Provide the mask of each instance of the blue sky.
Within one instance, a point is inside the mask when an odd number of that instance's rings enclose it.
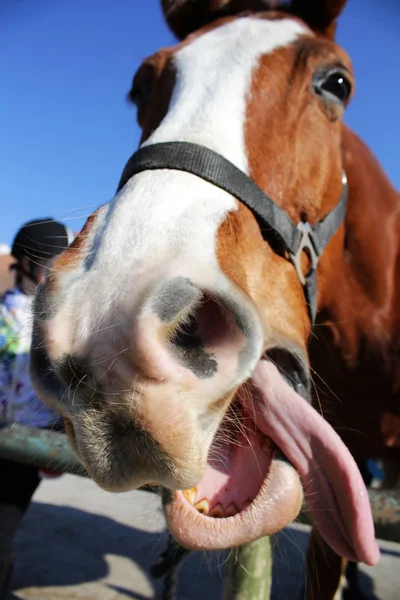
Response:
[[[10,243],[16,230],[22,222],[31,218],[51,216],[64,220],[75,230],[79,230],[87,214],[112,197],[124,164],[137,145],[139,137],[134,108],[125,101],[132,77],[144,57],[174,41],[163,21],[158,0],[0,0],[0,70],[2,85],[0,108],[0,242]],[[400,55],[400,0],[350,0],[340,22],[338,40],[352,57],[356,72],[357,92],[345,120],[368,142],[396,186],[400,189],[399,146],[400,133],[398,60]]]

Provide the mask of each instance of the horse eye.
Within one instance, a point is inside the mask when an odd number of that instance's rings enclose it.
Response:
[[[326,96],[328,99],[332,99],[338,101],[343,104],[345,104],[351,95],[352,87],[350,82],[342,72],[339,71],[331,73],[318,81],[314,82],[314,90],[320,95]]]

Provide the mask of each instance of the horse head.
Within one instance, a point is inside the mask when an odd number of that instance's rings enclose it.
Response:
[[[92,215],[71,247],[55,261],[45,283],[38,289],[35,305],[34,340],[31,359],[32,378],[41,397],[62,412],[71,441],[92,478],[104,489],[119,492],[150,484],[163,487],[166,517],[171,531],[181,544],[194,548],[223,548],[240,544],[281,529],[298,515],[305,491],[322,534],[335,549],[353,559],[374,563],[377,559],[367,495],[353,460],[336,434],[308,403],[310,396],[308,342],[315,315],[329,293],[332,275],[343,260],[344,228],[347,188],[342,155],[342,116],[354,89],[351,60],[333,40],[336,21],[346,1],[294,0],[286,11],[261,0],[162,1],[166,20],[181,42],[146,59],[135,75],[129,97],[136,105],[143,134],[140,148],[127,163],[116,196]]]

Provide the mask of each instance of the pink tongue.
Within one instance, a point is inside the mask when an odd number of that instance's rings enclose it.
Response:
[[[367,491],[355,461],[339,437],[329,424],[300,396],[288,385],[271,362],[261,360],[252,377],[254,408],[247,406],[261,431],[272,439],[298,471],[303,483],[308,506],[315,524],[320,534],[332,549],[340,555],[353,561],[374,565],[379,561],[380,555],[375,539],[373,521]]]

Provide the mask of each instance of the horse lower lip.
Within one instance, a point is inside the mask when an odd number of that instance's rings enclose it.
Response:
[[[259,493],[253,501],[245,504],[240,512],[233,514],[235,507],[228,506],[223,513],[218,506],[212,508],[208,515],[202,514],[186,500],[182,492],[175,492],[170,502],[165,505],[165,511],[168,527],[175,540],[185,547],[196,550],[220,550],[251,542],[265,535],[270,535],[277,532],[296,518],[300,510],[303,499],[302,487],[297,472],[292,466],[285,461],[273,458],[270,471],[263,484]]]

